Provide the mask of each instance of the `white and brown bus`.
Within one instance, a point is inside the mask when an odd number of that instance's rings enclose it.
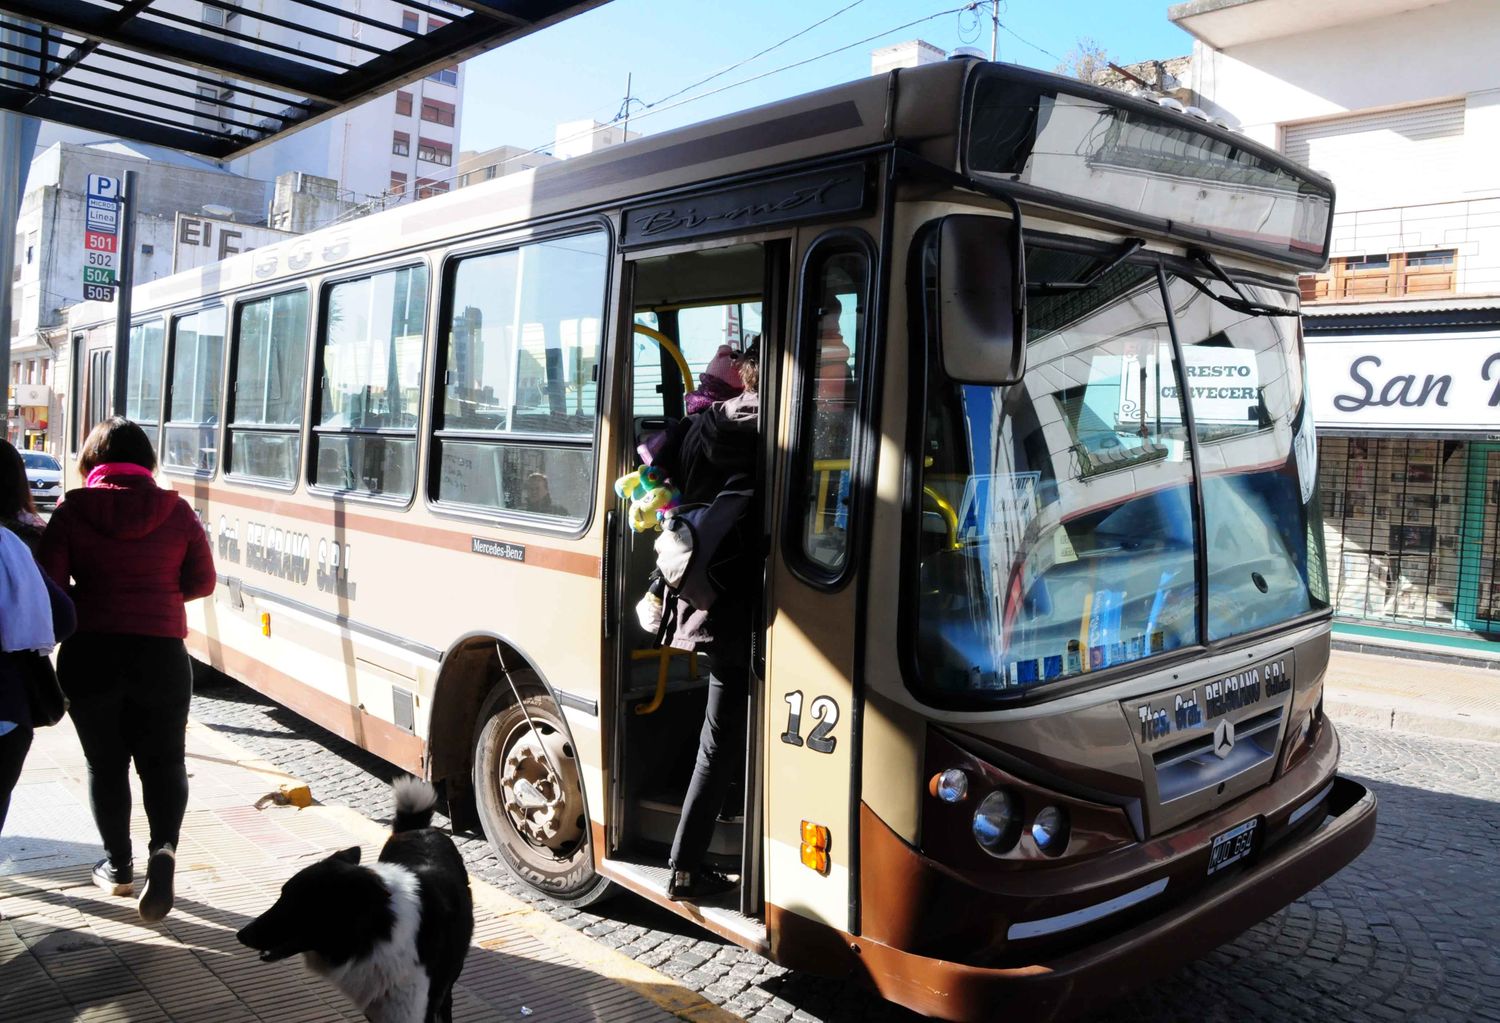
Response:
[[[1295,274],[1325,263],[1333,199],[1330,183],[1220,126],[1071,80],[968,59],[882,75],[510,176],[266,247],[135,289],[125,408],[159,440],[162,478],[198,509],[219,561],[218,594],[190,608],[195,656],[407,770],[441,782],[458,818],[471,813],[520,879],[560,901],[584,904],[621,885],[797,969],[866,975],[889,999],[949,1019],[990,1019],[999,1005],[1038,1019],[1099,1004],[1237,934],[1342,868],[1374,835],[1375,798],[1337,772],[1339,741],[1321,707],[1331,619]],[[684,396],[717,348],[754,336],[762,354],[764,590],[756,625],[742,811],[719,823],[711,854],[741,880],[737,894],[705,905],[665,901],[666,855],[694,758],[709,666],[653,646],[632,612],[653,566],[652,534],[632,534],[610,482],[635,466],[641,438],[684,415]],[[111,307],[74,313],[71,447],[111,405]]]

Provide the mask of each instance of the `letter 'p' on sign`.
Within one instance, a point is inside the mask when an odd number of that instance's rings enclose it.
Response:
[[[94,198],[114,200],[119,199],[119,178],[96,174],[89,174],[87,182],[87,195]]]

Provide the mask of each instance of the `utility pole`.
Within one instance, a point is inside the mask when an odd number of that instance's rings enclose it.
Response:
[[[997,61],[998,55],[999,0],[990,0],[992,16],[992,40],[991,61]]]
[[[137,201],[137,171],[126,170],[123,176],[121,192],[118,202],[119,240],[118,271],[116,303],[116,335],[113,372],[113,410],[116,415],[128,415],[127,409],[133,270],[134,242],[134,218]]]
[[[630,107],[632,98],[631,93],[632,88],[633,72],[627,72],[627,86],[626,93],[622,109],[624,114],[623,123],[623,133],[621,141],[628,141],[628,130],[630,115]]]

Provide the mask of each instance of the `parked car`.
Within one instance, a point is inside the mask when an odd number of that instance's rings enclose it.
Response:
[[[40,452],[22,450],[21,453],[34,502],[39,512],[54,510],[63,494],[62,466],[53,456]]]

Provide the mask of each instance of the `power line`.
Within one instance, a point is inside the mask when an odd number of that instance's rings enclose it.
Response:
[[[1060,63],[1065,59],[1044,48],[1026,39],[1018,34],[1006,24],[1002,21],[999,26],[1012,36],[1024,44],[1054,59]]]
[[[636,120],[673,109],[841,53],[926,22],[961,12],[967,9],[966,5],[940,11],[876,33],[865,38],[771,70],[668,104],[667,100],[688,90],[681,90],[651,104],[648,110],[631,116]],[[588,137],[613,128],[612,123],[582,131],[527,150],[500,162],[498,166],[542,152],[550,147]],[[405,186],[398,192],[384,193],[337,217],[327,226],[332,226],[359,217],[384,204],[394,195],[404,195],[413,183]],[[423,179],[429,183],[447,183],[461,176],[456,171],[445,178]],[[850,4],[817,24],[821,24],[854,6]],[[756,55],[760,56],[790,40],[793,36]],[[751,57],[725,70],[730,70],[757,58]],[[804,34],[818,25],[814,24],[796,35]],[[725,72],[717,72],[706,81],[719,76]]]
[[[865,45],[889,35],[938,18],[962,12],[966,5],[937,12],[879,32],[865,38],[783,66],[686,98],[665,106],[660,105],[663,99],[646,112],[635,116],[642,118],[667,111],[786,71],[795,69],[857,47]],[[564,142],[589,136],[608,129],[611,125],[606,125],[554,141]],[[511,158],[515,159],[541,151],[541,146]]]
[[[865,0],[856,0],[826,17],[761,51],[722,69],[697,82],[691,84],[654,102],[644,105],[648,109],[692,90],[753,61],[795,40],[861,4]]]

